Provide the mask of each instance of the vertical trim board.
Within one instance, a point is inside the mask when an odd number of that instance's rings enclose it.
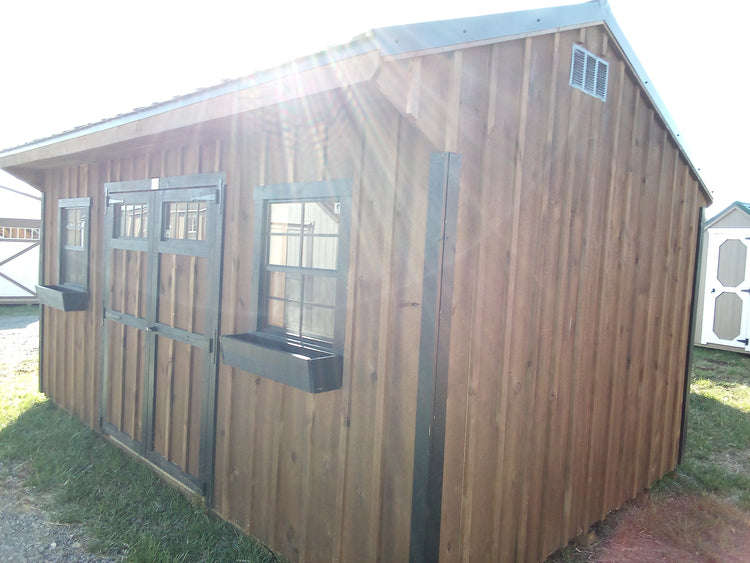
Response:
[[[415,435],[410,557],[411,562],[438,561],[439,548],[447,383],[449,361],[453,274],[460,167],[460,156],[454,153],[437,153],[431,157],[428,194],[423,283],[423,291]]]

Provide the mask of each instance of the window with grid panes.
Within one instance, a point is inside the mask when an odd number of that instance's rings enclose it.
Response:
[[[260,218],[262,243],[258,271],[258,330],[273,336],[309,345],[337,350],[342,347],[348,252],[350,197],[349,184],[344,182],[313,182],[302,184],[288,184],[276,186],[261,186],[256,191],[256,201]]]
[[[90,198],[59,199],[60,241],[59,264],[59,284],[67,286],[71,286],[86,291],[88,284],[88,256],[90,209],[91,202]]]

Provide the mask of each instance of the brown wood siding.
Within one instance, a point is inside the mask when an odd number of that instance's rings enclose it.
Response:
[[[73,413],[94,429],[98,428],[102,348],[108,344],[102,342],[102,284],[104,267],[112,267],[113,279],[124,280],[113,297],[113,301],[121,311],[136,315],[144,313],[145,297],[141,291],[145,277],[146,254],[135,251],[114,250],[112,264],[103,264],[104,182],[215,171],[221,164],[221,146],[217,140],[134,155],[125,150],[119,159],[48,170],[44,174],[46,231],[44,245],[44,284],[58,283],[58,200],[63,198],[92,197],[89,260],[89,306],[85,312],[64,312],[42,306],[44,348],[42,352],[42,390],[59,405]],[[110,334],[112,353],[109,360],[114,379],[107,409],[111,423],[131,436],[139,436],[141,428],[141,397],[142,335],[135,329],[119,325]]]
[[[216,507],[220,513],[291,558],[302,561],[342,560],[347,561],[403,560],[408,558],[417,362],[420,316],[422,257],[424,250],[425,201],[430,147],[423,137],[373,91],[364,89],[347,92],[348,100],[324,97],[278,115],[275,111],[247,117],[240,125],[239,157],[233,176],[240,179],[231,187],[225,227],[226,239],[222,333],[247,332],[251,296],[248,284],[253,231],[252,192],[254,185],[327,179],[348,179],[354,182],[344,379],[342,390],[313,395],[237,370],[221,367],[218,400]]]
[[[690,299],[700,188],[603,27],[590,27],[384,63],[372,84],[314,96],[156,138],[108,148],[88,164],[46,170],[45,283],[57,282],[57,199],[91,196],[90,309],[66,314],[43,306],[43,389],[53,400],[98,429],[102,347],[109,346],[108,422],[132,438],[141,435],[143,331],[117,324],[109,330],[110,342],[102,342],[102,292],[110,290],[115,309],[142,317],[147,254],[134,250],[113,250],[110,264],[102,264],[104,183],[216,171],[226,172],[221,334],[250,331],[255,185],[331,179],[351,180],[353,189],[343,387],[317,396],[220,364],[218,381],[214,494],[215,511],[294,561],[401,561],[408,560],[429,158],[433,151],[454,151],[461,155],[449,364],[440,548],[441,561],[538,561],[675,467],[678,453]],[[202,351],[171,341],[157,348],[155,450],[190,473],[197,473],[197,419]],[[195,283],[206,273],[206,259],[172,255],[161,258],[161,278],[180,275],[188,283],[161,287],[159,315],[187,331],[198,330],[207,322],[200,304],[207,297]],[[568,86],[570,52],[576,41],[610,61],[609,97],[605,103]],[[117,286],[102,288],[104,269],[110,267]]]
[[[102,225],[103,208],[101,198],[92,197],[90,216],[90,261],[88,287],[91,297],[87,311],[65,313],[48,307],[41,307],[43,348],[41,352],[42,367],[41,380],[41,390],[59,405],[67,409],[93,428],[98,428],[98,410],[101,333],[101,302],[92,297],[101,293],[101,279],[97,274],[95,257],[101,253],[101,240],[97,235]],[[43,221],[45,225],[43,276],[42,284],[58,284],[58,251],[58,200],[65,198],[91,197],[101,183],[100,171],[97,166],[80,165],[45,172],[43,185],[46,189]]]
[[[478,557],[501,561],[539,561],[677,465],[695,237],[700,188],[606,32],[593,27],[512,41],[463,51],[457,151],[463,156],[454,296],[441,537],[441,561],[464,561]],[[568,86],[570,55],[574,41],[610,61],[609,94],[605,103]],[[472,76],[489,76],[488,89],[476,89]],[[420,80],[430,81],[423,63]]]

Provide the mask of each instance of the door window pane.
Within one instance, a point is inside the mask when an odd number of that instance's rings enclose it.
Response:
[[[115,211],[115,232],[114,234],[116,238],[147,238],[148,216],[148,203],[137,203],[135,204],[117,204]]]
[[[164,210],[165,216],[164,223],[163,240],[206,240],[207,206],[207,202],[203,201],[189,202],[170,202],[164,204]]]

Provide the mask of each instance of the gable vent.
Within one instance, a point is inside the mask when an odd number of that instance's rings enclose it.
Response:
[[[581,90],[590,95],[605,101],[607,92],[608,62],[596,56],[579,45],[573,44],[572,59],[570,77],[570,85]]]

